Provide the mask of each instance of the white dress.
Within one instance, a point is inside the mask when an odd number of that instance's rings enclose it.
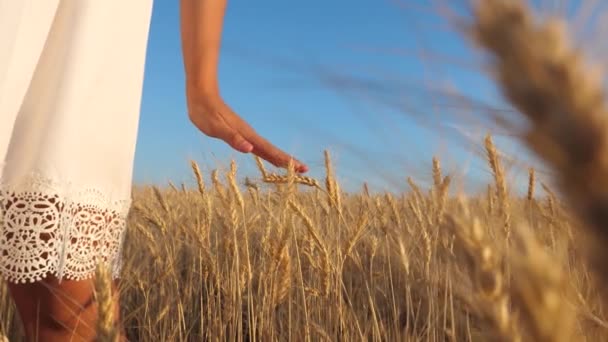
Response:
[[[91,276],[99,262],[109,262],[114,268],[114,276],[118,276],[126,216],[130,205],[133,164],[140,107],[147,40],[153,0],[0,0],[0,163],[0,275],[9,282],[22,283],[38,281],[49,275],[65,279],[80,280]]]

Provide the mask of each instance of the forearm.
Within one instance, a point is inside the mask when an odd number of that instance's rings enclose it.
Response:
[[[182,41],[182,50],[186,77],[187,91],[201,93],[219,93],[218,76],[218,68],[222,29],[224,16],[227,0],[180,0],[181,31]]]

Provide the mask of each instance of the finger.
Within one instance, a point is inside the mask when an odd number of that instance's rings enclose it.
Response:
[[[236,130],[232,128],[223,120],[218,120],[213,123],[213,133],[211,135],[224,141],[234,149],[240,152],[244,153],[248,153],[252,152],[254,148],[253,144],[244,137]]]
[[[245,153],[251,153],[254,149],[254,145],[247,140],[242,135],[235,131],[227,132],[227,136],[223,140],[227,143],[234,149],[240,152]]]
[[[287,168],[291,160],[293,160],[293,165],[296,172],[303,173],[307,172],[308,170],[307,166],[292,156],[281,150],[256,133],[252,135],[245,135],[249,141],[253,144],[253,153],[266,160],[278,167]]]
[[[274,145],[258,134],[245,122],[241,121],[239,129],[242,135],[252,143],[254,147],[252,152],[276,166],[286,168],[290,162],[293,158],[294,166],[297,170],[301,165],[301,163],[291,156]]]
[[[278,167],[288,168],[289,163],[293,159],[295,171],[300,173],[304,173],[308,171],[308,167],[304,164],[275,146],[256,132],[252,127],[229,108],[228,108],[228,115],[224,117],[228,125],[235,128],[243,137],[253,145],[252,153],[269,162]]]

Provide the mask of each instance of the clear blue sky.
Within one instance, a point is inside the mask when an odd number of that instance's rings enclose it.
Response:
[[[496,92],[480,72],[477,58],[467,52],[468,48],[459,36],[452,32],[424,1],[354,0],[311,0],[303,2],[271,0],[263,1],[229,1],[225,23],[220,71],[221,90],[226,101],[264,136],[310,165],[312,176],[322,176],[324,148],[332,151],[340,178],[347,189],[355,189],[365,180],[382,189],[400,189],[405,187],[404,178],[409,174],[422,181],[428,180],[431,157],[438,154],[449,171],[477,179],[487,176],[485,164],[477,160],[478,147],[466,146],[463,134],[472,135],[481,143],[485,130],[462,103],[447,100],[429,90],[430,86],[457,90],[485,102],[497,104]],[[238,159],[243,175],[256,175],[253,160],[231,150],[222,143],[203,136],[191,125],[186,115],[179,31],[178,0],[156,0],[151,25],[135,171],[135,183],[158,183],[190,181],[189,159],[197,160],[206,171],[227,165],[231,158]],[[425,129],[429,123],[434,129]]]

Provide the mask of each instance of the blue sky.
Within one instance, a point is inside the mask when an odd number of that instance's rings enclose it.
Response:
[[[405,189],[405,177],[410,175],[422,182],[430,179],[430,162],[433,155],[439,156],[447,170],[464,179],[485,180],[488,168],[477,157],[478,147],[467,145],[465,137],[471,136],[481,144],[486,129],[474,113],[461,103],[446,100],[445,92],[458,91],[483,103],[499,104],[497,93],[480,70],[479,57],[470,54],[467,45],[425,1],[353,0],[311,0],[304,2],[269,0],[262,2],[230,0],[225,21],[220,70],[220,85],[224,99],[262,135],[308,164],[312,176],[323,176],[323,149],[332,151],[338,174],[345,188],[356,189],[365,180],[379,189]],[[222,143],[200,134],[187,119],[184,97],[184,79],[180,45],[178,0],[155,0],[148,49],[140,128],[135,164],[135,183],[190,182],[189,160],[194,159],[207,171],[217,167],[225,167],[232,157],[239,162],[241,175],[257,175],[252,158],[233,151]],[[512,143],[498,139],[504,149],[514,148]]]

